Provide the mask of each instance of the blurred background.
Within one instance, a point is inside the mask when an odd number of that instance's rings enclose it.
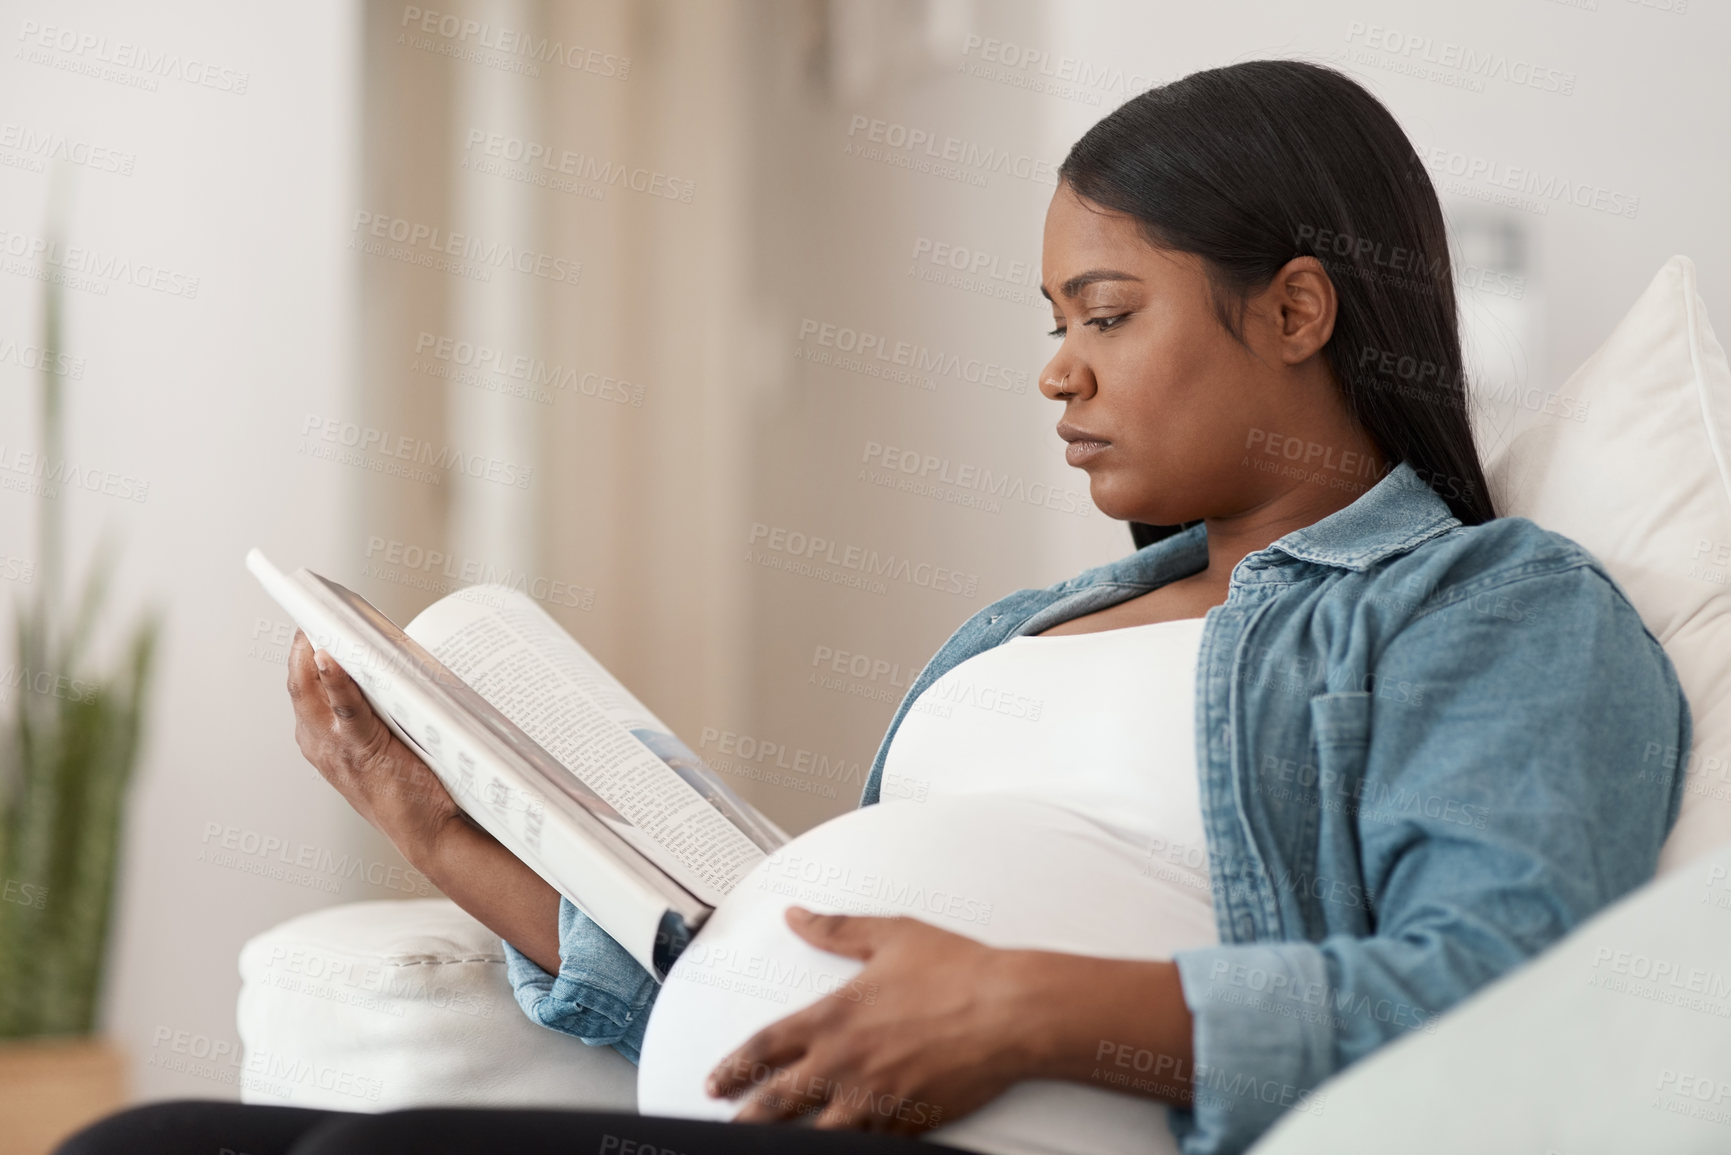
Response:
[[[48,1032],[100,1040],[77,1056],[109,1098],[237,1097],[235,1054],[236,951],[247,938],[295,914],[341,902],[429,893],[297,753],[283,681],[291,626],[241,567],[249,546],[348,583],[400,622],[461,584],[490,579],[523,587],[743,793],[795,833],[853,806],[891,714],[926,660],[973,611],[1015,588],[1047,585],[1131,550],[1128,528],[1097,513],[1052,428],[1060,413],[1038,390],[1052,316],[1038,294],[1041,227],[1055,167],[1081,132],[1137,92],[1206,67],[1271,56],[1334,63],[1383,98],[1425,156],[1449,216],[1482,438],[1502,438],[1529,421],[1578,419],[1563,385],[1672,253],[1693,257],[1708,304],[1731,311],[1731,232],[1723,222],[1731,112],[1721,61],[1731,10],[1693,0],[1466,0],[1447,6],[1368,0],[1059,3],[1036,0],[446,0],[253,6],[178,0],[150,4],[0,1],[0,598],[12,796],[17,799],[19,727],[100,699],[117,744],[92,772],[114,797],[52,820],[114,850],[111,924],[100,877],[80,889],[31,875],[16,828],[4,894],[19,919],[70,912],[101,965],[88,1013]],[[82,655],[31,647],[37,626],[74,602],[105,541],[114,545],[109,584]],[[0,1051],[0,1087],[57,1060],[16,1044]],[[3,998],[41,1004],[18,969]],[[849,558],[911,563],[876,576]],[[146,659],[135,646],[149,620],[161,622]],[[20,1011],[10,1034],[44,1034]]]

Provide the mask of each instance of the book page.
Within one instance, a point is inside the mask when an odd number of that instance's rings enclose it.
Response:
[[[702,925],[713,906],[710,890],[672,858],[471,687],[356,593],[304,569],[285,575],[255,548],[247,553],[246,566],[297,625],[351,675],[390,730],[423,759],[466,813],[552,886],[586,912],[650,972],[663,977],[668,946],[678,940],[669,930],[670,918],[688,929]]]
[[[656,844],[643,850],[706,902],[717,903],[764,854],[763,849],[686,774],[659,756],[654,746],[676,738],[526,595],[503,588],[502,607],[489,609],[478,599],[447,597],[424,611],[404,630]]]

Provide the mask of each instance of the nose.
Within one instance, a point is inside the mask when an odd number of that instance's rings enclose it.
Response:
[[[1066,355],[1061,348],[1059,353],[1050,360],[1042,373],[1040,383],[1042,394],[1051,400],[1059,401],[1071,398],[1090,396],[1095,388],[1092,377],[1086,366],[1076,358]]]

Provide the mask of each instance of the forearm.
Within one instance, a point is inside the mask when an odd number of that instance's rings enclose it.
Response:
[[[414,864],[445,895],[548,973],[557,974],[561,968],[559,949],[560,894],[492,836],[463,816],[449,821],[430,846],[410,856]]]
[[[1127,1091],[1185,1106],[1190,1105],[1193,1062],[1193,1023],[1174,962],[1112,959],[1044,951],[1015,951],[1011,960],[1015,988],[1024,992],[1023,1016],[1017,1026],[1031,1042],[1029,1077],[1061,1079]]]

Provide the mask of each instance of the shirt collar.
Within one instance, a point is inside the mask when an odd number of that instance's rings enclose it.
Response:
[[[1441,498],[1404,459],[1349,505],[1284,536],[1246,558],[1266,558],[1271,551],[1279,551],[1295,559],[1359,572],[1461,524]],[[1059,587],[1065,589],[1111,581],[1155,585],[1201,570],[1207,562],[1205,526],[1198,524],[1117,560],[1089,570]]]
[[[1362,572],[1386,558],[1405,552],[1422,542],[1460,524],[1446,503],[1407,461],[1402,460],[1354,502],[1312,524],[1285,535],[1267,547],[1303,560]]]

